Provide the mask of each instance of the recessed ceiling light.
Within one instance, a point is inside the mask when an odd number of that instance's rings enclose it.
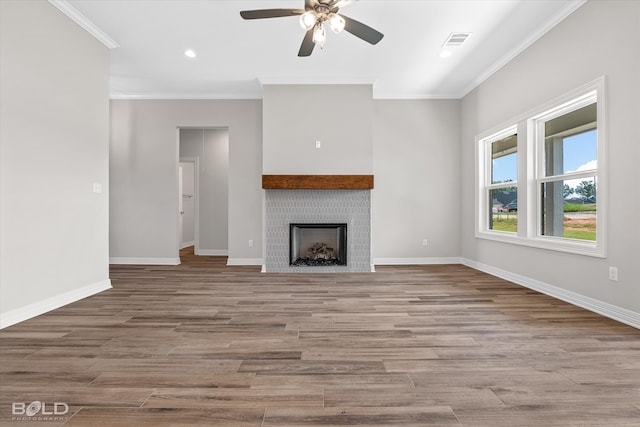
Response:
[[[196,53],[193,50],[189,49],[184,52],[185,56],[189,57],[190,58],[194,58],[196,57]]]
[[[442,58],[447,58],[451,56],[451,51],[447,50],[442,50],[439,55]]]

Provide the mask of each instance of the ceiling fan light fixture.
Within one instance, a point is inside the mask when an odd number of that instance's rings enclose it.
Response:
[[[317,16],[315,12],[316,11],[310,10],[300,15],[300,26],[307,31],[313,28],[317,21]]]
[[[339,33],[344,30],[346,22],[345,22],[344,18],[336,13],[332,13],[328,15],[328,20],[330,28],[335,32],[333,33]]]
[[[326,32],[324,27],[325,21],[334,33],[345,31],[372,45],[377,44],[385,35],[367,25],[338,13],[340,8],[356,0],[304,0],[304,9],[286,9],[282,8],[247,10],[240,11],[240,15],[243,19],[248,20],[298,16],[300,25],[306,31],[298,52],[299,57],[309,57],[318,43],[322,48],[326,40]]]
[[[326,39],[326,34],[322,22],[318,22],[315,27],[312,40],[316,44],[320,44],[321,46],[325,43]]]

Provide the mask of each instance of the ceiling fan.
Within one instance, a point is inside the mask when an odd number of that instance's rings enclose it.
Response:
[[[324,27],[325,22],[336,34],[344,30],[371,44],[376,44],[383,38],[383,34],[372,28],[360,22],[338,13],[341,8],[351,3],[353,0],[305,0],[305,9],[271,9],[249,10],[240,12],[241,17],[245,19],[257,19],[296,16],[300,16],[300,23],[306,32],[297,56],[303,57],[310,56],[316,44],[323,45],[326,39],[326,35]]]

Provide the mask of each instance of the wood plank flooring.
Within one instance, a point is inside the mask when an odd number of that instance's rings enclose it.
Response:
[[[263,274],[255,267],[226,267],[224,257],[197,257],[183,250],[181,266],[111,266],[113,289],[0,331],[0,424],[4,426],[50,425],[81,426],[426,426],[640,426],[640,331],[511,283],[459,265],[377,267],[377,273],[317,274]],[[68,403],[69,412],[60,416],[13,417],[13,402]]]

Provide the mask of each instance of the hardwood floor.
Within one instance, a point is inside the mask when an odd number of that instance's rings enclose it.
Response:
[[[560,301],[460,265],[377,267],[377,273],[317,274],[263,274],[255,267],[226,267],[224,257],[196,257],[184,251],[181,266],[111,266],[113,289],[0,331],[0,425],[129,426],[346,426],[640,426],[640,331]],[[12,404],[42,401],[50,413],[55,402],[68,404],[68,414],[12,418]]]

